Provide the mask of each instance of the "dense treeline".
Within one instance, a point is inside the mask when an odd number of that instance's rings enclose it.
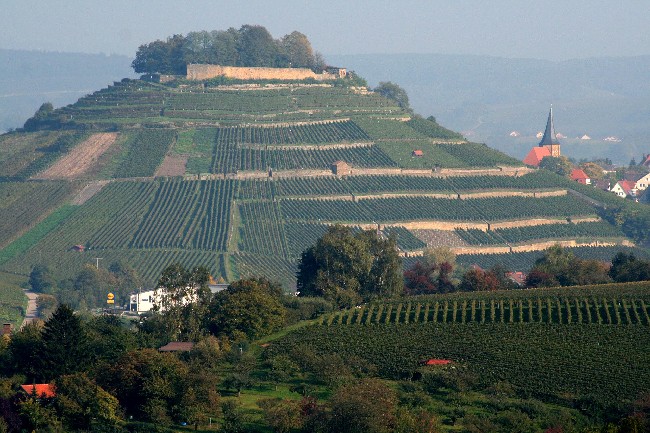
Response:
[[[227,30],[201,31],[191,32],[186,35],[177,34],[169,37],[164,41],[158,40],[140,46],[132,65],[136,73],[156,73],[185,75],[187,63],[218,64],[224,66],[260,67],[293,67],[310,68],[317,71],[325,66],[322,56],[314,52],[310,42],[304,34],[296,31],[275,40],[265,27],[257,25],[243,25],[240,29],[231,28]]]
[[[570,249],[564,248],[559,245],[548,247],[525,276],[525,281],[515,281],[507,268],[501,265],[496,265],[487,270],[477,266],[466,267],[456,265],[454,256],[448,249],[442,248],[431,250],[423,257],[411,265],[404,273],[404,294],[411,295],[446,293],[457,291],[487,291],[516,289],[524,287],[529,288],[605,284],[613,282],[630,282],[650,280],[650,260],[639,258],[632,253],[619,252],[611,260],[611,265],[601,260],[580,258],[573,254]]]

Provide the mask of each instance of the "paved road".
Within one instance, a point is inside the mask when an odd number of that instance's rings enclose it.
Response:
[[[38,294],[29,291],[25,291],[25,293],[28,298],[28,305],[27,309],[26,316],[21,326],[21,328],[37,319],[38,318],[37,313],[37,306],[36,302]]]

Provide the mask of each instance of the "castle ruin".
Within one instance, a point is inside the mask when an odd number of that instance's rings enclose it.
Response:
[[[222,76],[229,78],[245,80],[302,80],[311,78],[319,81],[332,80],[347,77],[347,72],[345,68],[335,68],[331,67],[322,73],[318,74],[307,68],[279,68],[257,67],[238,67],[207,64],[187,64],[187,80],[204,80]]]

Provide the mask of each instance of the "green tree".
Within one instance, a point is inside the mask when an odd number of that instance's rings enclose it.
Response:
[[[138,347],[137,335],[133,332],[122,325],[120,317],[113,315],[105,315],[92,317],[84,323],[84,328],[86,337],[88,353],[92,353],[93,363],[114,363],[125,353]]]
[[[348,307],[358,304],[361,300],[368,301],[375,298],[399,295],[403,288],[401,261],[397,252],[395,238],[380,239],[375,231],[367,231],[354,234],[351,228],[337,225],[329,227],[327,232],[317,240],[316,244],[303,252],[298,271],[297,286],[301,296],[321,296],[341,307]]]
[[[269,379],[276,384],[276,391],[277,389],[277,383],[286,382],[300,372],[299,366],[287,355],[277,355],[267,361]]]
[[[301,412],[301,402],[287,399],[271,398],[258,401],[258,406],[263,410],[265,422],[277,433],[287,433],[303,427],[303,418]]]
[[[239,396],[242,389],[251,387],[253,384],[253,378],[251,375],[256,365],[256,358],[251,353],[243,350],[243,346],[237,348],[233,348],[228,358],[233,367],[231,373],[225,377],[223,384],[226,388],[235,390]]]
[[[208,288],[209,272],[205,267],[198,267],[188,270],[179,264],[173,264],[164,269],[155,292],[156,301],[153,310],[158,312],[165,327],[168,337],[172,339],[180,339],[189,341],[198,339],[202,335],[204,328],[204,323],[212,294]]]
[[[557,244],[545,250],[543,257],[537,260],[527,279],[527,285],[536,287],[550,285],[555,280],[562,286],[597,284],[607,283],[611,281],[608,275],[608,267],[605,263],[595,260],[585,260],[578,258],[571,252]],[[551,277],[548,281],[545,280],[544,275]],[[535,275],[534,279],[530,274]]]
[[[239,30],[239,36],[237,42],[238,55],[241,66],[252,67],[275,67],[278,53],[278,45],[266,28],[258,25],[243,25]]]
[[[237,48],[239,36],[239,32],[234,28],[230,28],[225,31],[215,31],[211,32],[213,40],[213,48],[212,46],[213,53],[210,57],[213,59],[215,64],[227,66],[235,66],[239,64],[239,55]]]
[[[43,375],[46,379],[51,380],[62,375],[76,372],[87,367],[84,361],[88,360],[87,339],[80,319],[69,306],[63,304],[58,307],[49,320],[45,322],[42,334],[43,354],[42,352]]]
[[[548,156],[543,158],[539,166],[541,168],[543,168],[558,174],[562,176],[566,176],[570,174],[573,169],[573,165],[566,156],[562,156],[556,157]]]
[[[100,387],[84,373],[77,373],[70,375],[65,375],[56,380],[56,396],[54,400],[54,404],[64,424],[70,430],[88,430],[94,427],[101,427],[106,428],[115,427],[120,424],[122,420],[119,414],[119,407],[118,400]]]
[[[286,314],[286,309],[281,303],[282,287],[263,278],[234,281],[227,289],[215,295],[210,307],[211,324],[210,329],[215,334],[234,336],[241,332],[251,339],[255,339],[274,332],[279,329],[285,324]]]
[[[590,179],[602,179],[604,176],[604,171],[602,167],[594,162],[586,162],[582,164],[581,163],[581,167],[585,173],[589,176]]]
[[[383,96],[396,102],[400,108],[410,112],[411,111],[408,95],[405,90],[398,85],[389,81],[387,82],[380,82],[378,86],[373,90]]]
[[[47,123],[48,118],[50,118],[54,110],[52,103],[48,102],[44,102],[39,108],[32,117],[27,120],[24,125],[24,129],[27,131],[34,131],[42,128],[42,124],[43,125]]]
[[[118,260],[118,261],[111,263],[108,268],[110,275],[112,292],[115,295],[116,303],[123,304],[127,302],[129,293],[141,286],[141,280],[135,269],[123,260]]]
[[[214,39],[212,34],[207,31],[199,31],[195,32],[189,32],[185,37],[183,48],[183,56],[185,63],[216,64],[216,60],[214,56],[215,52],[214,47]]]
[[[34,266],[31,271],[29,277],[29,283],[32,290],[37,293],[42,293],[51,294],[55,288],[55,281],[51,274],[50,268],[46,265],[39,264]]]
[[[40,382],[44,379],[43,374],[44,372],[41,367],[42,361],[43,346],[42,335],[42,322],[32,322],[21,329],[17,332],[13,333],[8,348],[10,362],[3,367],[13,373],[24,374],[29,383],[36,381]]]
[[[639,259],[633,254],[629,254],[622,252],[618,252],[612,260],[612,265],[609,271],[609,274],[612,279],[617,282],[625,282],[650,280],[650,261],[648,260]]]
[[[172,410],[180,401],[187,387],[186,379],[189,374],[188,366],[171,353],[161,353],[154,349],[142,349],[127,352],[123,355],[114,364],[105,364],[105,368],[98,372],[98,381],[101,387],[117,397],[126,414],[140,420],[161,423],[171,422]]]
[[[397,397],[395,391],[377,379],[363,379],[359,381],[342,386],[333,394],[328,404],[330,412],[327,425],[329,431],[334,431],[342,433],[386,433],[394,431],[396,424]]]
[[[62,424],[55,411],[48,402],[43,402],[34,396],[30,396],[28,399],[19,403],[19,411],[23,425],[23,431],[28,431],[34,433],[60,433],[64,432]]]
[[[314,53],[310,42],[306,36],[298,31],[295,31],[283,37],[280,43],[282,57],[286,66],[297,68],[299,67],[312,68],[315,66]]]

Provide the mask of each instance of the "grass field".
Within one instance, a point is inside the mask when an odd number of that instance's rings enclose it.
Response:
[[[15,327],[19,327],[25,316],[27,305],[27,298],[24,293],[22,286],[28,282],[26,277],[0,272],[0,324],[5,323],[10,323]]]

